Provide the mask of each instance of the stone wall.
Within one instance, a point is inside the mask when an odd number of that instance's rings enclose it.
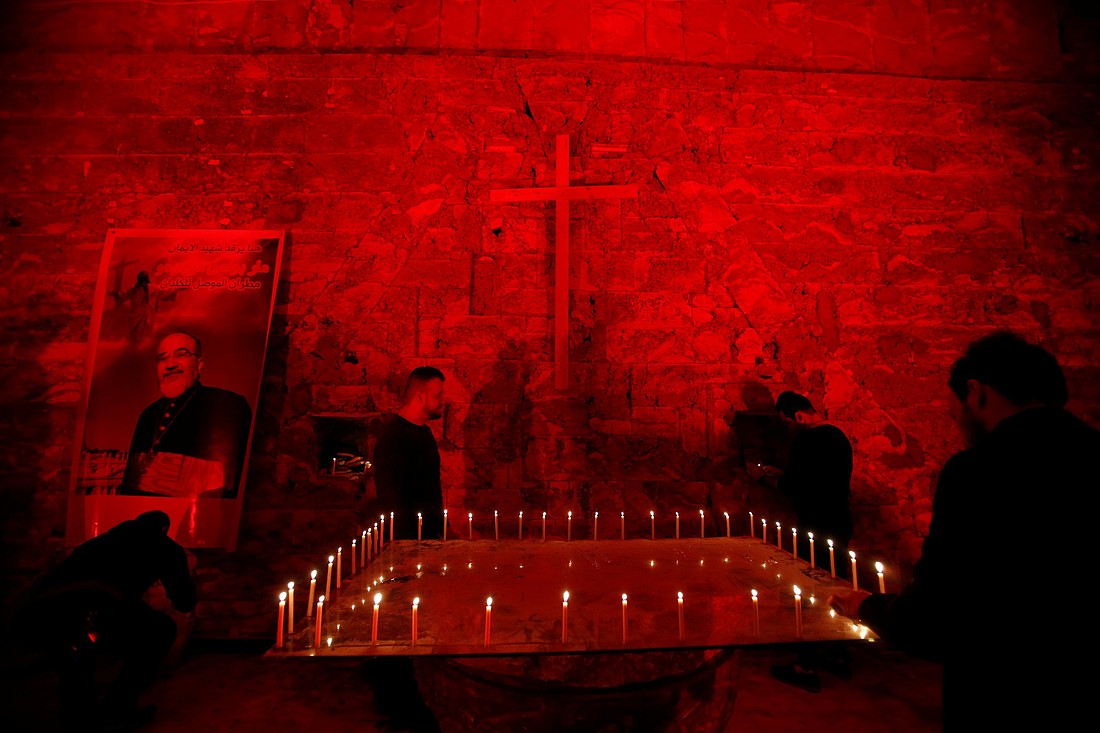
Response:
[[[200,552],[205,609],[199,629],[211,635],[262,634],[275,584],[299,578],[361,526],[373,488],[323,476],[322,438],[342,429],[334,415],[355,415],[358,441],[370,436],[370,420],[392,409],[408,369],[429,362],[448,373],[448,411],[438,427],[447,503],[453,513],[628,512],[641,533],[649,510],[707,512],[714,532],[721,514],[780,505],[746,477],[736,416],[764,411],[782,388],[804,391],[853,439],[858,548],[905,569],[917,557],[938,467],[960,444],[946,410],[945,368],[971,339],[999,326],[1017,329],[1051,349],[1068,369],[1074,410],[1100,425],[1100,342],[1097,338],[1097,90],[1094,49],[1084,41],[1096,20],[1042,3],[786,2],[306,2],[23,4],[15,10],[0,71],[0,267],[3,566],[13,585],[62,555],[65,505],[96,272],[107,228],[275,228],[288,233],[237,553]],[[489,203],[490,189],[551,185],[557,134],[570,134],[573,184],[633,183],[639,198],[571,205],[571,389],[553,389],[553,205]]]

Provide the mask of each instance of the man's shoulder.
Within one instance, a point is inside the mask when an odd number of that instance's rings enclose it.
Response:
[[[200,384],[196,389],[196,399],[202,403],[224,407],[232,407],[250,411],[251,408],[246,398],[238,393],[226,389]]]
[[[806,433],[814,438],[824,441],[848,444],[850,447],[850,441],[845,432],[837,426],[831,423],[824,423],[809,429]]]

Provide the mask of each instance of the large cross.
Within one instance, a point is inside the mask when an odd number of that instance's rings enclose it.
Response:
[[[522,189],[498,189],[490,191],[490,202],[512,202],[555,201],[555,389],[568,390],[569,379],[568,374],[569,353],[568,346],[569,295],[569,201],[581,200],[637,197],[637,185],[569,186],[569,135],[557,135],[556,140],[555,173],[555,186],[549,187]]]

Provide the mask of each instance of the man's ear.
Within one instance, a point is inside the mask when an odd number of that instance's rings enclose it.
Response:
[[[204,363],[202,357],[198,357],[196,367],[196,374],[201,377],[203,367]]]
[[[972,410],[985,408],[987,398],[985,385],[972,378],[967,381],[967,394],[966,403]]]
[[[804,413],[798,410],[795,414],[795,422],[800,425],[805,424],[806,421]]]

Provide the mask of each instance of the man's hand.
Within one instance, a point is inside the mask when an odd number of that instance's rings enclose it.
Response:
[[[859,590],[830,595],[827,601],[828,605],[841,616],[852,619],[859,619],[859,607],[865,599],[869,597],[871,593]]]

